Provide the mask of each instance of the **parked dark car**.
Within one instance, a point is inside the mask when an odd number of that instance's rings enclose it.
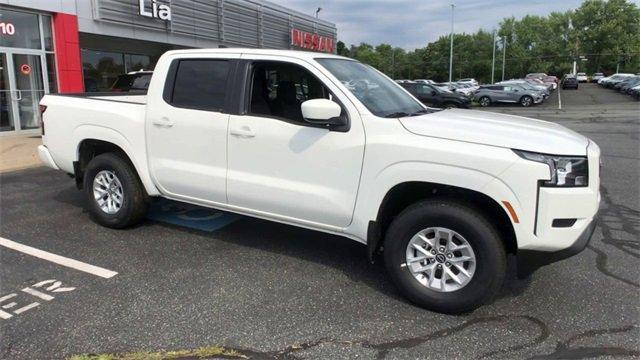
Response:
[[[614,89],[618,90],[618,91],[626,93],[628,89],[632,88],[639,84],[640,84],[640,76],[633,76],[619,83],[614,86]]]
[[[125,74],[119,76],[111,88],[111,91],[116,92],[145,91],[146,92],[149,86],[150,80],[151,82],[152,71],[139,71],[137,72],[132,72]]]
[[[561,84],[562,89],[566,89],[570,88],[578,90],[579,83],[578,80],[576,76],[571,74],[568,74],[563,77]]]
[[[428,106],[450,108],[448,107],[469,108],[471,105],[471,101],[469,97],[459,93],[450,92],[429,84],[411,82],[399,84],[406,89],[423,103]]]

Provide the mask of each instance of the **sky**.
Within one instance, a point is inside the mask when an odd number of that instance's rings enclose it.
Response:
[[[519,18],[529,15],[546,15],[553,11],[564,11],[579,7],[583,0],[432,0],[270,0],[275,3],[313,16],[317,7],[322,7],[319,17],[336,24],[338,31],[338,39],[349,45],[364,42],[374,45],[387,43],[409,50],[422,47],[442,36],[450,33],[451,23],[451,3],[455,3],[454,20],[454,32],[474,33],[480,28],[490,31],[498,27],[499,22],[504,18],[513,16]]]

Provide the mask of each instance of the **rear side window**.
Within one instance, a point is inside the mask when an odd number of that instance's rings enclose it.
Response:
[[[172,95],[169,102],[173,105],[179,107],[190,108],[202,110],[219,111],[224,107],[226,91],[226,87],[230,66],[229,61],[225,60],[209,59],[180,60],[177,68]]]

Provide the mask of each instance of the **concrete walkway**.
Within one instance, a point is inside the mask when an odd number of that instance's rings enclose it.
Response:
[[[6,172],[43,165],[37,154],[37,146],[43,143],[39,135],[17,135],[15,136],[0,136],[0,172]]]

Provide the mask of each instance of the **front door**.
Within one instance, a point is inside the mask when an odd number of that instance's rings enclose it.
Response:
[[[42,55],[16,52],[2,52],[0,58],[0,131],[4,132],[9,131],[31,130],[39,128],[38,103],[45,94],[45,83],[42,65]]]
[[[342,102],[344,116],[351,115],[350,128],[346,133],[312,126],[302,118],[300,104],[307,100],[317,98],[333,98],[341,91],[326,78],[314,76],[318,71],[311,72],[304,66],[311,66],[297,60],[291,62],[273,61],[255,61],[252,65],[247,103],[247,115],[231,115],[229,122],[227,187],[229,204],[253,212],[262,213],[288,221],[333,227],[345,227],[350,224],[357,195],[365,142],[363,126],[356,110],[346,99]],[[250,60],[252,55],[242,55]]]

